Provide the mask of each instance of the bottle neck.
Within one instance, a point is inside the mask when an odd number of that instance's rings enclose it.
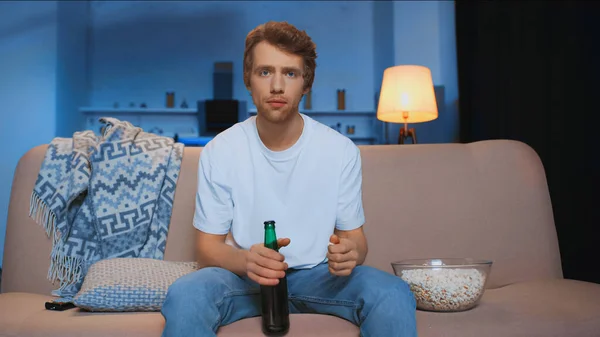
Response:
[[[278,251],[279,248],[277,244],[277,238],[274,226],[266,226],[265,230],[264,243],[265,247]]]

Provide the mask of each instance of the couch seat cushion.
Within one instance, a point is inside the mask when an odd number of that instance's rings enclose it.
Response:
[[[598,337],[600,329],[600,284],[590,283],[564,279],[518,283],[486,291],[479,305],[473,310],[455,313],[439,313],[420,311],[417,314],[419,337],[459,336],[464,337],[505,337],[509,336],[538,337],[567,337],[571,336],[584,337]]]
[[[43,295],[22,293],[5,293],[0,295],[0,336],[9,336],[30,337],[34,336],[55,337],[69,336],[74,337],[109,337],[113,336],[144,337],[160,337],[164,324],[164,319],[159,312],[96,313],[86,312],[76,308],[60,312],[46,310],[43,305],[53,297]],[[306,314],[293,314],[291,318],[291,325],[290,332],[286,337],[331,336],[358,336],[358,328],[346,321],[331,316]],[[264,336],[260,330],[260,318],[256,317],[243,320],[221,328],[218,333],[218,337],[239,336]]]
[[[472,310],[456,313],[438,313],[417,311],[419,337],[482,337],[505,337],[509,336],[546,337],[597,337],[600,330],[600,285],[572,280],[551,280],[519,283],[496,289],[487,290],[479,306]],[[158,312],[144,313],[89,313],[74,309],[61,312],[48,311],[44,307],[44,302],[50,300],[50,296],[20,293],[0,293],[0,336],[91,336],[154,336],[159,337],[164,325],[163,317]],[[322,315],[296,314],[291,317],[291,330],[287,337],[318,336],[358,336],[358,329],[350,323],[338,318]],[[263,336],[260,331],[260,317],[254,317],[236,322],[219,330],[218,336]]]
[[[0,336],[21,336],[25,337],[38,336],[83,336],[159,336],[165,321],[159,313],[154,312],[142,313],[90,313],[82,311],[76,308],[60,312],[46,310],[44,306],[45,302],[50,300],[54,297],[35,294],[21,293],[2,293],[0,297]]]

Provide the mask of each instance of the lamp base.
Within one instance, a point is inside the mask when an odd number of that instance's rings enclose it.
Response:
[[[409,129],[405,126],[400,128],[398,140],[398,144],[405,144],[405,142],[407,138],[411,138],[412,142],[412,144],[416,144],[417,142],[416,132],[414,128]]]

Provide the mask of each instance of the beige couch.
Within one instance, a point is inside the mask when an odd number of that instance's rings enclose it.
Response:
[[[494,263],[487,290],[479,306],[472,310],[459,313],[417,312],[419,336],[501,337],[516,336],[535,337],[600,336],[600,285],[563,279],[559,251],[546,179],[540,160],[532,149],[519,142],[497,140],[466,144],[362,146],[364,185],[364,205],[368,223],[365,228],[370,247],[366,263],[392,273],[390,262],[399,259],[425,257],[471,257],[492,259]],[[63,312],[46,311],[43,306],[54,286],[46,280],[49,262],[50,242],[43,229],[28,217],[29,199],[46,147],[40,145],[24,155],[17,166],[11,195],[3,265],[4,269],[0,299],[0,336],[160,336],[164,322],[160,313],[87,313],[74,309]],[[197,163],[201,148],[186,148],[178,185],[165,260],[194,260],[194,230],[191,223],[193,213]],[[331,316],[298,314],[292,316],[290,336],[358,336],[358,329],[346,321]],[[260,318],[249,318],[219,329],[219,336],[260,336]]]

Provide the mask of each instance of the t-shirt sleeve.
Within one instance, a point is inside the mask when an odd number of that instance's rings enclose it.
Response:
[[[359,148],[353,143],[349,142],[345,149],[340,181],[336,225],[337,230],[350,230],[358,228],[364,224],[365,220],[362,199],[362,163]]]
[[[198,168],[198,178],[195,205],[195,211],[193,221],[194,227],[206,233],[222,235],[228,233],[230,229],[233,217],[233,204],[231,196],[231,189],[224,179],[225,173],[220,170],[212,152],[211,146],[207,146],[201,151]]]

